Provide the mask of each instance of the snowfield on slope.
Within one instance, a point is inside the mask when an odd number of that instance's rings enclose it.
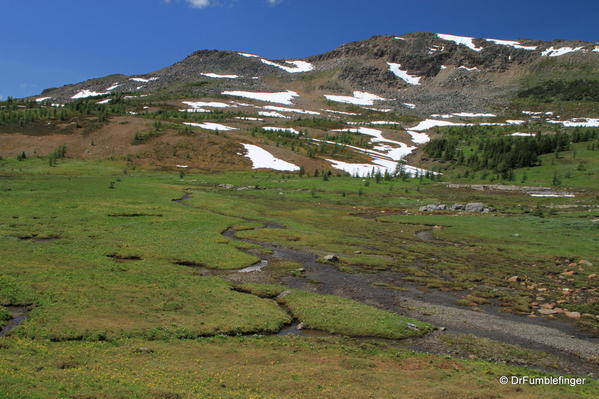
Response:
[[[91,97],[101,96],[109,94],[108,92],[96,92],[89,90],[85,89],[80,91],[71,97],[73,99],[81,99]]]
[[[148,79],[144,78],[134,77],[136,78],[129,78],[129,80],[136,82],[147,83],[153,81],[155,81],[159,79],[158,77],[146,78]]]
[[[470,37],[459,36],[446,34],[437,34],[438,37],[443,40],[450,41],[451,41],[459,45],[463,45],[475,51],[479,52],[483,49],[476,46],[473,41],[474,38]]]
[[[311,63],[303,61],[283,61],[287,64],[291,65],[291,66],[279,64],[262,58],[261,61],[262,63],[279,68],[289,73],[296,73],[309,72],[315,69]]]
[[[245,156],[251,160],[253,165],[253,169],[259,169],[264,168],[282,171],[298,171],[300,168],[296,165],[285,161],[275,157],[272,154],[258,146],[250,144],[242,144],[248,153]]]
[[[407,70],[402,70],[401,68],[401,64],[391,63],[388,62],[389,68],[390,71],[410,85],[420,85],[420,83],[421,77],[418,77],[414,75],[410,75]]]
[[[576,52],[582,49],[583,47],[572,48],[570,47],[565,47],[557,48],[551,47],[544,51],[543,51],[541,55],[544,56],[555,57],[564,55],[572,52]]]
[[[527,50],[532,51],[537,49],[537,46],[525,46],[520,43],[521,42],[515,41],[504,40],[494,39],[484,39],[487,41],[495,43],[495,44],[507,46],[519,49]]]
[[[374,105],[374,101],[382,101],[386,100],[386,99],[370,93],[359,91],[353,91],[353,97],[347,96],[329,95],[325,95],[325,99],[335,102],[346,103],[348,104],[370,106]]]
[[[299,96],[299,94],[293,91],[289,91],[272,93],[266,92],[259,92],[237,91],[223,91],[222,94],[232,96],[245,98],[252,99],[260,101],[268,102],[277,103],[285,105],[293,105],[292,99]]]

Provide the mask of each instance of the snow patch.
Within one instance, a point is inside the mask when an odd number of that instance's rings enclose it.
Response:
[[[236,79],[240,77],[237,75],[215,74],[217,73],[201,73],[202,76],[213,78],[222,79]]]
[[[507,46],[519,49],[527,50],[531,51],[537,49],[537,46],[525,46],[520,43],[521,42],[515,41],[504,40],[494,39],[484,39],[487,41],[495,43],[495,44]]]
[[[216,123],[209,122],[201,123],[195,123],[185,122],[182,124],[189,126],[195,127],[199,127],[203,129],[217,131],[225,131],[238,130],[235,128]]]
[[[36,99],[35,98],[35,102],[40,103],[48,100],[52,98],[53,97],[41,97]]]
[[[200,101],[196,102],[182,102],[182,103],[191,107],[194,109],[198,109],[203,107],[220,108],[227,108],[232,106],[230,105],[225,103],[219,102],[205,102]]]
[[[289,73],[297,73],[308,72],[314,70],[314,66],[310,63],[305,61],[285,61],[286,64],[290,64],[291,66],[284,65],[267,60],[262,58],[261,61],[262,63],[282,69]]]
[[[263,111],[259,112],[259,114],[260,116],[278,118],[289,119],[289,117],[282,114],[278,112],[272,111]]]
[[[599,119],[589,118],[574,118],[567,121],[547,120],[548,123],[556,124],[560,124],[566,127],[599,127]]]
[[[108,98],[109,99],[100,100],[102,101],[97,102],[97,104],[105,104],[109,103],[112,99]]]
[[[259,169],[264,168],[285,171],[297,171],[300,169],[298,166],[275,157],[267,151],[257,146],[249,144],[242,144],[248,153],[245,156],[251,160],[253,165],[253,169]]]
[[[522,137],[533,137],[537,134],[531,133],[516,132],[516,133],[509,134],[511,135],[509,136]]]
[[[264,121],[264,119],[252,117],[237,117],[234,119],[249,121]]]
[[[446,121],[429,119],[422,121],[414,127],[409,129],[413,131],[419,132],[431,129],[436,127],[453,126],[466,126],[469,124],[461,123],[457,123]]]
[[[238,54],[247,58],[260,58],[259,56],[254,54],[248,53],[239,52],[236,54]]]
[[[416,144],[424,144],[430,141],[430,137],[426,134],[408,130],[407,132],[411,137],[412,141]]]
[[[322,109],[322,111],[330,113],[338,114],[342,115],[353,116],[357,116],[360,114],[356,113],[348,112],[325,109]]]
[[[159,79],[158,77],[144,78],[140,78],[136,77],[138,78],[129,78],[129,80],[137,82],[147,83],[153,81],[155,81]]]
[[[114,84],[106,89],[106,91],[111,91],[115,89],[120,86],[120,83],[114,83]]]
[[[273,127],[262,127],[261,129],[268,131],[280,131],[289,133],[298,134],[299,136],[300,132],[299,131],[293,128],[289,128]]]
[[[554,113],[550,111],[549,112],[545,112],[527,111],[522,111],[522,114],[529,115],[533,115],[537,116],[540,115],[546,115],[550,116],[554,114]]]
[[[346,96],[328,95],[324,97],[331,101],[350,104],[359,105],[374,105],[374,101],[382,101],[387,99],[366,92],[354,91],[353,93],[353,97]]]
[[[287,105],[292,105],[293,98],[299,96],[296,92],[292,91],[270,93],[260,92],[234,91],[223,91],[222,94],[231,96],[247,98],[267,102],[277,103]]]
[[[461,66],[457,69],[461,69],[471,72],[478,71],[480,70],[476,67],[474,67],[470,68],[465,66]]]
[[[299,109],[290,108],[275,106],[266,106],[262,107],[262,108],[267,110],[285,112],[294,113],[306,114],[311,115],[320,115],[320,113],[318,112]]]
[[[412,103],[403,103],[404,106],[410,109],[415,109],[416,107],[416,105]]]
[[[79,92],[70,98],[75,99],[79,99],[91,97],[101,96],[109,94],[110,93],[104,92],[96,92],[89,90],[85,89],[80,91]]]
[[[483,49],[476,46],[473,41],[474,38],[470,37],[458,36],[446,34],[437,34],[438,37],[443,40],[450,41],[454,42],[459,45],[463,45],[475,51],[479,52]]]
[[[554,48],[553,46],[548,49],[542,52],[541,56],[546,56],[553,57],[562,56],[562,55],[581,50],[584,47],[580,47],[574,48],[568,47]]]
[[[491,113],[477,113],[459,112],[461,113],[441,114],[432,114],[431,117],[436,118],[448,119],[451,118],[455,117],[468,118],[479,118],[492,117],[496,117],[496,115]]]
[[[388,62],[389,70],[407,83],[411,85],[420,85],[420,83],[421,77],[418,77],[414,75],[411,75],[407,72],[409,71],[401,70],[401,64],[391,63]]]

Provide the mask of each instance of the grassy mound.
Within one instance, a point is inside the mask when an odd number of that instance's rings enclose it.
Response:
[[[382,310],[348,299],[330,295],[324,295],[295,290],[277,300],[285,304],[298,319],[308,328],[314,329],[356,337],[374,337],[399,339],[422,335],[432,330],[434,326],[390,312]]]

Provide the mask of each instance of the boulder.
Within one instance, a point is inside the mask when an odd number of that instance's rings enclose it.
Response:
[[[465,210],[467,212],[483,212],[485,208],[484,204],[480,203],[468,203],[467,205],[466,203]]]
[[[461,211],[465,209],[465,205],[463,204],[453,204],[450,208],[451,210],[456,211]]]
[[[552,309],[539,309],[538,312],[543,315],[552,315],[557,313],[558,312]]]
[[[581,314],[578,312],[574,312],[564,311],[563,314],[565,316],[572,319],[577,320],[581,318]]]
[[[338,262],[339,260],[339,259],[336,255],[330,254],[325,256],[324,255],[323,259],[328,262]]]
[[[445,210],[447,209],[447,205],[443,204],[430,204],[421,207],[418,209],[422,212],[431,212],[441,210]]]

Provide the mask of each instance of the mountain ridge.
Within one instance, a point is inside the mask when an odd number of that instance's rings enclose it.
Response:
[[[172,65],[140,75],[110,75],[43,91],[41,95],[61,104],[79,98],[108,96],[119,93],[144,95],[158,91],[167,91],[172,96],[195,96],[218,95],[225,89],[275,91],[286,89],[285,84],[291,81],[318,81],[318,74],[330,74],[316,89],[324,94],[350,93],[356,90],[368,91],[384,97],[394,96],[398,90],[402,99],[389,105],[399,109],[401,102],[416,101],[418,96],[424,98],[434,112],[452,111],[450,96],[467,90],[472,100],[470,105],[458,100],[458,107],[482,110],[489,110],[491,106],[504,104],[505,97],[514,94],[522,85],[520,80],[532,67],[546,59],[593,58],[599,66],[599,47],[596,43],[571,40],[544,41],[531,39],[510,40],[474,38],[426,32],[416,32],[400,36],[378,35],[366,40],[346,43],[330,51],[303,58],[270,60],[258,55],[230,50],[198,50]],[[395,64],[408,75],[420,78],[420,84],[409,84],[392,72],[390,64]],[[294,64],[311,64],[304,71]]]

